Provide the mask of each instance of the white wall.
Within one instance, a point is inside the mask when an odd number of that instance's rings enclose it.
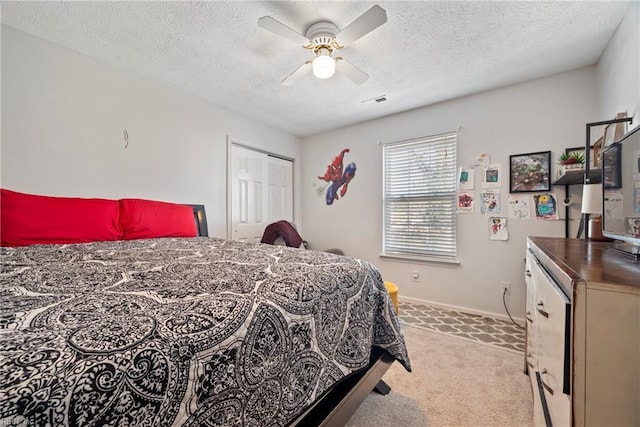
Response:
[[[634,1],[629,5],[629,10],[609,43],[596,68],[598,111],[598,121],[613,119],[618,112],[626,112],[628,117],[633,117],[633,122],[628,129],[634,128],[640,124],[640,2]],[[594,129],[594,134],[600,136],[605,129],[600,129],[599,133]]]
[[[300,139],[176,91],[103,64],[84,56],[7,27],[2,26],[2,130],[1,187],[23,192],[50,195],[112,198],[137,197],[184,203],[201,203],[206,205],[210,236],[226,237],[226,179],[227,135],[264,149],[295,159],[302,157]],[[129,145],[125,150],[124,129],[129,133]],[[297,219],[301,216],[300,202],[294,210]],[[295,161],[294,175],[299,175],[299,161]]]
[[[509,304],[512,314],[523,317],[525,302],[524,272],[525,240],[528,235],[564,237],[564,221],[509,220],[509,241],[488,241],[488,215],[481,215],[478,205],[474,214],[458,215],[458,257],[461,265],[454,267],[423,263],[396,262],[380,259],[382,214],[381,199],[381,142],[397,141],[454,131],[460,127],[458,143],[458,166],[471,165],[475,157],[482,152],[490,153],[492,163],[502,164],[503,174],[508,175],[508,155],[549,150],[553,152],[553,174],[557,157],[565,148],[583,145],[585,123],[595,120],[595,67],[588,67],[548,78],[463,98],[309,137],[304,139],[302,188],[303,196],[303,235],[315,249],[340,248],[350,255],[376,264],[386,280],[397,283],[403,296],[486,312],[504,314],[500,291],[500,281],[512,282],[512,291]],[[327,207],[323,194],[318,194],[318,175],[322,175],[328,163],[344,146],[351,149],[344,160],[356,162],[357,172],[345,197]],[[506,217],[506,199],[509,192],[508,180],[503,180],[501,210]],[[552,187],[560,201],[564,197],[564,187]],[[413,283],[411,275],[412,270],[420,271],[420,283]],[[479,175],[476,169],[476,196],[478,193]]]

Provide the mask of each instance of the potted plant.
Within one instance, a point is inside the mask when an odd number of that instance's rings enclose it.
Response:
[[[559,164],[562,165],[564,171],[584,169],[585,157],[583,153],[578,151],[573,151],[575,152],[564,153],[560,155],[559,160]]]

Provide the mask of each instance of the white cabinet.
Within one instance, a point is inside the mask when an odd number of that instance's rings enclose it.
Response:
[[[531,250],[527,252],[527,273],[529,277],[527,293],[530,297],[527,301],[527,360],[533,385],[535,386],[534,401],[539,410],[534,420],[537,425],[546,425],[550,423],[557,426],[570,425],[571,419],[570,390],[570,349],[568,343],[570,336],[570,300],[556,280]]]
[[[542,426],[569,426],[573,425],[606,426],[640,426],[640,264],[608,250],[607,243],[574,239],[528,238],[525,279],[527,287],[525,368],[530,377],[534,396],[534,424]]]

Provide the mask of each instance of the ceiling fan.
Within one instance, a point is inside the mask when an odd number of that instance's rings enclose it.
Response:
[[[260,27],[298,43],[313,54],[313,58],[307,61],[282,81],[283,85],[291,85],[302,76],[313,70],[314,75],[322,80],[332,77],[337,69],[357,84],[363,84],[370,76],[343,58],[333,55],[346,46],[372,31],[387,21],[386,11],[379,6],[375,5],[347,26],[341,30],[331,22],[323,21],[312,24],[306,31],[304,36],[286,25],[269,16],[262,17],[257,21]]]

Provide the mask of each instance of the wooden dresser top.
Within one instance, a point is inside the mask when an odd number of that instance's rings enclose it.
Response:
[[[546,255],[570,276],[588,282],[594,282],[635,287],[640,290],[640,262],[634,260],[610,249],[611,242],[587,241],[582,239],[539,237],[528,237]]]

